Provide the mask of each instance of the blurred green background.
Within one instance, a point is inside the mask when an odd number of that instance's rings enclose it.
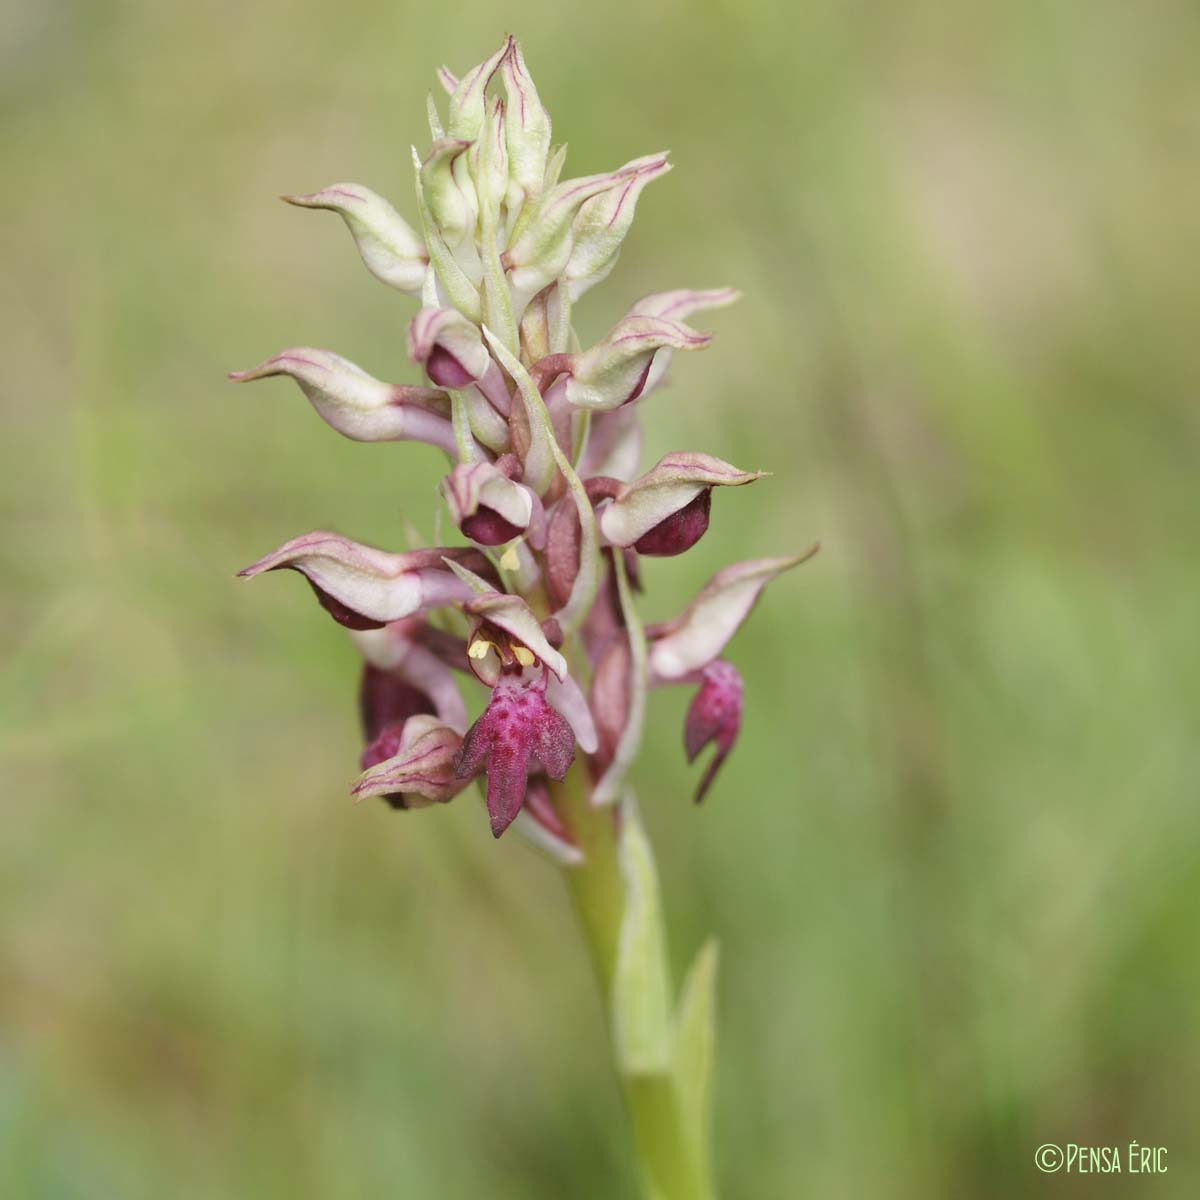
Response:
[[[1200,10],[1193,3],[916,2],[457,4],[12,0],[0,10],[3,392],[0,474],[0,1197],[617,1198],[635,1188],[592,984],[557,872],[513,838],[494,844],[476,800],[409,815],[347,801],[356,768],[355,653],[295,579],[237,585],[231,573],[293,534],[324,526],[399,549],[405,519],[431,533],[440,456],[422,447],[341,442],[285,381],[235,390],[222,375],[295,343],[331,347],[382,377],[415,382],[402,339],[413,304],[370,279],[336,218],[287,209],[273,197],[350,178],[387,193],[411,215],[408,143],[425,143],[423,103],[439,62],[462,70],[516,31],[577,175],[670,147],[678,169],[646,192],[619,267],[577,314],[587,343],[646,291],[737,284],[747,300],[699,322],[719,332],[709,353],[676,361],[673,387],[648,403],[647,464],[670,448],[704,449],[775,478],[716,500],[710,535],[687,557],[648,564],[647,615],[671,616],[720,563],[824,542],[821,556],[771,588],[730,654],[749,681],[744,737],[706,807],[696,812],[680,745],[685,693],[656,695],[637,783],[658,849],[679,972],[710,930],[723,942],[717,1153],[726,1198],[1198,1195],[1200,950],[1198,376],[1200,369]],[[1032,1154],[1041,1142],[1125,1145],[1166,1145],[1170,1172],[1153,1180],[1037,1175]]]

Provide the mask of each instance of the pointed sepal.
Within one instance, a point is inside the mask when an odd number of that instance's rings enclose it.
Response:
[[[510,38],[508,53],[502,63],[502,77],[507,99],[504,127],[509,167],[509,209],[515,214],[524,202],[537,199],[541,192],[545,175],[551,138],[551,123],[549,115],[542,104],[532,78],[527,70],[519,42]]]
[[[448,111],[447,130],[451,138],[473,141],[479,134],[485,118],[486,90],[496,71],[509,53],[511,39],[506,39],[505,43],[491,56],[464,74],[461,79],[455,82],[451,93]],[[448,84],[455,77],[445,67],[440,77],[444,84]]]
[[[275,376],[286,376],[294,379],[320,417],[335,430],[356,441],[369,442],[409,440],[425,442],[453,454],[455,444],[449,414],[449,402],[444,392],[426,388],[392,385],[376,379],[355,364],[332,352],[308,347],[295,347],[283,351],[249,370],[229,373],[233,382],[248,382]]]
[[[815,545],[799,556],[758,559],[733,564],[717,572],[705,585],[684,613],[674,621],[649,630],[651,641],[649,660],[652,675],[657,682],[679,681],[702,669],[717,658],[752,610],[764,588],[775,578],[812,557],[819,548]]]
[[[682,323],[659,317],[631,314],[622,319],[601,342],[573,358],[566,386],[566,399],[575,407],[596,410],[612,410],[638,399],[651,389],[661,372],[652,375],[656,356],[671,350],[693,351],[705,348],[712,340],[711,333],[702,333]]]
[[[670,171],[672,167],[663,155],[649,157],[644,168],[633,173],[620,185],[590,199],[582,205],[574,222],[572,250],[564,271],[565,280],[571,300],[576,301],[588,290],[605,279],[616,265],[621,246],[632,225],[641,192],[646,185]]]
[[[237,574],[244,579],[281,569],[295,570],[307,579],[321,603],[336,621],[351,629],[373,629],[428,609],[469,600],[474,593],[446,566],[445,557],[487,570],[488,565],[480,552],[465,548],[441,548],[396,554],[354,542],[335,533],[320,531],[297,537]]]
[[[428,255],[420,237],[386,199],[362,185],[351,183],[338,183],[311,194],[282,196],[283,201],[298,207],[328,210],[341,216],[352,236],[364,264],[377,279],[409,295],[420,296],[428,264]]]

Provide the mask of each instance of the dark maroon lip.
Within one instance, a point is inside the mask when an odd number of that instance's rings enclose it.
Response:
[[[480,505],[476,512],[463,519],[461,529],[464,535],[478,544],[491,547],[504,544],[519,536],[523,531],[520,527],[513,524],[487,505]]]
[[[643,534],[634,544],[634,549],[644,556],[668,557],[681,554],[696,544],[708,529],[711,504],[711,488],[705,488],[686,505]]]
[[[442,345],[436,343],[430,353],[425,365],[427,375],[437,386],[458,389],[462,389],[474,382],[474,378],[454,355]]]

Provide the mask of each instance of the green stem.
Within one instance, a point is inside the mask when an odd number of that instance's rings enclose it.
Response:
[[[578,765],[562,783],[552,786],[555,802],[585,857],[584,863],[565,869],[565,877],[581,926],[600,990],[606,1024],[612,1041],[614,989],[625,904],[626,887],[618,854],[614,808],[592,806],[584,768]],[[646,1200],[713,1200],[704,1164],[696,1161],[697,1155],[688,1140],[673,1079],[666,1071],[629,1073],[617,1065],[625,1106],[630,1122]]]
[[[585,859],[583,863],[566,870],[566,882],[581,923],[601,993],[606,1023],[611,1017],[612,990],[624,904],[624,890],[617,856],[614,811],[610,808],[598,808],[591,804],[582,778],[583,770],[576,768],[555,790],[559,806]]]

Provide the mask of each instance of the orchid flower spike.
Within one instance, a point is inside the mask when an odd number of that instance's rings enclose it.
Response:
[[[430,144],[414,150],[415,206],[406,217],[375,191],[348,182],[285,198],[291,205],[340,215],[372,275],[415,300],[406,331],[410,382],[386,383],[331,351],[294,347],[230,377],[239,382],[288,375],[326,423],[355,442],[423,441],[448,460],[439,490],[461,544],[395,552],[320,531],[294,538],[239,573],[247,578],[286,569],[303,575],[328,613],[349,630],[361,659],[362,769],[353,797],[380,797],[400,810],[436,806],[469,789],[477,776],[495,836],[512,827],[567,865],[584,860],[558,780],[601,806],[621,797],[640,745],[649,689],[681,683],[697,689],[685,721],[684,748],[689,761],[713,747],[699,790],[704,796],[735,743],[745,714],[743,679],[722,654],[769,582],[804,560],[805,555],[744,561],[720,570],[675,621],[644,627],[638,612],[641,558],[680,556],[709,530],[713,489],[743,487],[764,477],[709,454],[676,450],[646,469],[641,462],[641,400],[664,383],[673,354],[707,348],[713,337],[688,323],[694,314],[736,301],[734,289],[668,291],[643,297],[596,344],[581,349],[572,323],[574,304],[614,272],[648,185],[672,170],[665,152],[636,157],[610,171],[564,180],[565,147],[552,147],[552,122],[518,44],[511,36],[473,69],[437,72],[448,102],[429,101]]]

